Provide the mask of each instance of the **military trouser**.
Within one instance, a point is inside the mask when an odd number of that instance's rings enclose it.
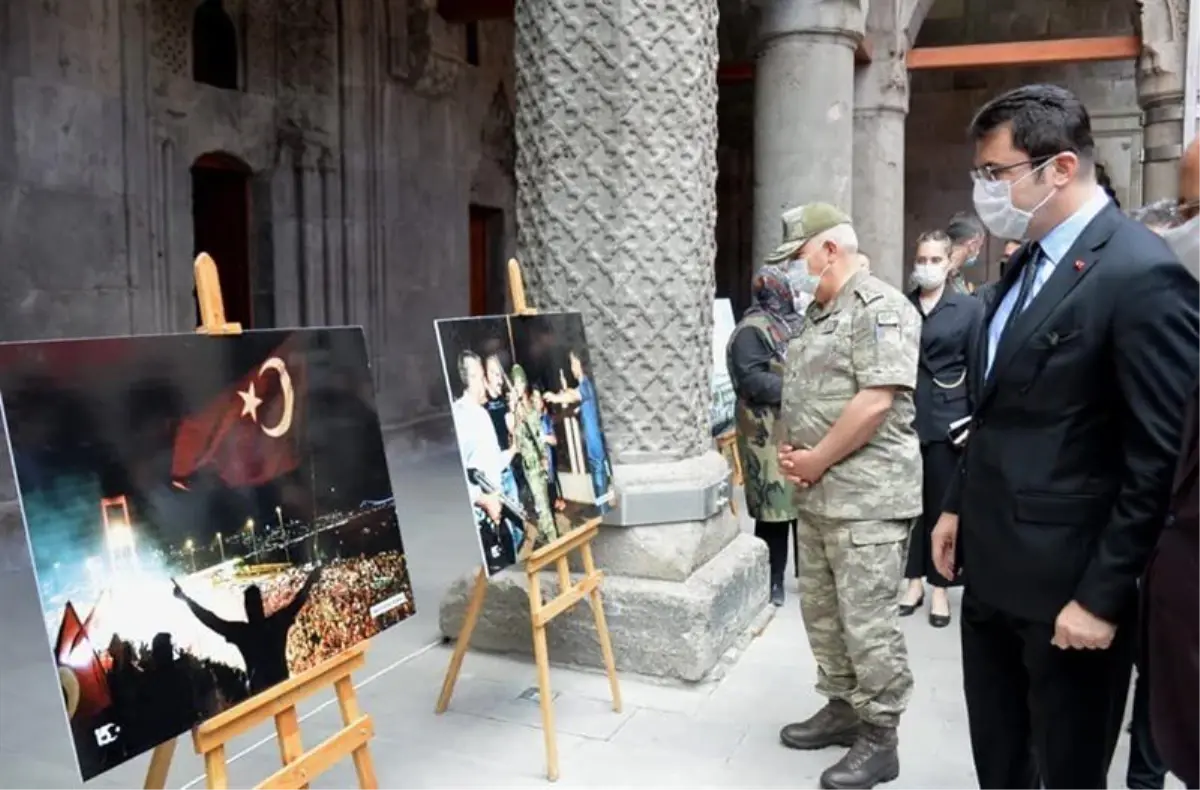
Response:
[[[879,726],[894,727],[907,705],[913,685],[904,638],[899,626],[897,602],[911,520],[883,521],[848,521],[799,513],[800,606],[810,644],[818,666],[817,692],[849,703],[864,721]]]

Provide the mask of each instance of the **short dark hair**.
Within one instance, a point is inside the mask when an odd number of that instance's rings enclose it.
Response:
[[[982,223],[975,215],[965,212],[960,212],[951,217],[946,229],[945,234],[953,245],[961,244],[972,239],[986,236],[986,231]]]
[[[1010,125],[1014,147],[1025,153],[1036,163],[1066,151],[1073,152],[1086,162],[1094,161],[1095,151],[1089,115],[1085,107],[1072,92],[1059,86],[1047,84],[1034,84],[1020,87],[1000,95],[987,102],[977,113],[970,124],[969,132],[972,140],[978,141],[1006,123]]]
[[[1177,222],[1177,204],[1175,200],[1169,199],[1162,199],[1129,212],[1130,217],[1146,226],[1157,227],[1171,227]]]

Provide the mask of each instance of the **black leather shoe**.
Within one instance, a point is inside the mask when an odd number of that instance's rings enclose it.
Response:
[[[861,722],[857,715],[847,702],[839,700],[831,700],[821,710],[805,721],[789,724],[782,728],[780,735],[781,742],[787,747],[802,750],[812,750],[835,746],[849,747],[856,742]]]
[[[844,788],[868,789],[882,783],[891,781],[899,777],[899,766],[896,730],[863,723],[859,736],[846,755],[823,773],[820,778],[820,787],[829,790],[840,790]]]
[[[942,628],[946,627],[950,624],[952,619],[950,614],[938,614],[931,612],[928,619],[931,626],[935,628]]]
[[[922,594],[915,603],[909,604],[901,603],[898,608],[899,610],[899,616],[903,617],[910,616],[923,605],[924,599],[924,594]]]
[[[782,582],[775,582],[771,584],[770,593],[770,600],[771,604],[777,607],[782,607],[786,599],[784,586]]]

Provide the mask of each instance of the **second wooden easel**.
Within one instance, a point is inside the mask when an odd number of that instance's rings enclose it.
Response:
[[[378,784],[368,744],[374,734],[372,718],[360,710],[351,674],[365,666],[366,643],[360,644],[199,724],[192,732],[195,750],[204,759],[207,788],[228,788],[228,769],[226,746],[232,739],[269,720],[274,719],[282,768],[258,784],[257,788],[307,788],[310,781],[347,756],[353,757],[360,788],[373,790]],[[202,253],[195,259],[194,274],[201,320],[196,332],[214,336],[240,335],[243,330],[240,324],[226,321],[217,268],[210,255]],[[331,687],[335,690],[344,727],[317,746],[307,751],[302,746],[299,718],[296,707],[301,701]],[[144,786],[148,790],[164,789],[178,740],[172,739],[154,747]]]
[[[559,775],[558,757],[550,679],[546,627],[557,616],[567,611],[586,597],[593,612],[600,646],[611,689],[614,711],[621,712],[622,704],[614,658],[600,593],[603,572],[596,568],[591,544],[598,532],[600,518],[593,518],[532,553],[525,562],[524,569],[527,579],[534,654],[537,669],[539,696],[547,757],[547,778],[555,782]],[[488,588],[488,575],[482,566],[476,575],[461,628],[436,706],[437,714],[446,712],[471,638],[484,604]],[[519,263],[514,259],[507,265],[514,312],[519,315],[529,315],[537,313],[527,305]],[[540,572],[551,566],[557,569],[559,594],[548,601],[543,601]],[[584,574],[578,581],[572,582],[569,566],[569,555],[575,551],[580,552]],[[527,524],[527,529],[536,530],[535,525]]]

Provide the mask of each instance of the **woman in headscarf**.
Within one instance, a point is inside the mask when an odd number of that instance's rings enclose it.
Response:
[[[789,286],[786,273],[777,265],[766,265],[759,270],[752,284],[754,302],[735,328],[727,347],[727,366],[737,398],[736,423],[738,446],[743,468],[747,509],[756,522],[755,534],[767,544],[769,555],[771,603],[779,607],[785,601],[783,578],[787,563],[788,539],[796,514],[793,502],[793,486],[786,481],[779,468],[773,430],[781,405],[784,365],[788,343],[800,333],[803,318]]]

